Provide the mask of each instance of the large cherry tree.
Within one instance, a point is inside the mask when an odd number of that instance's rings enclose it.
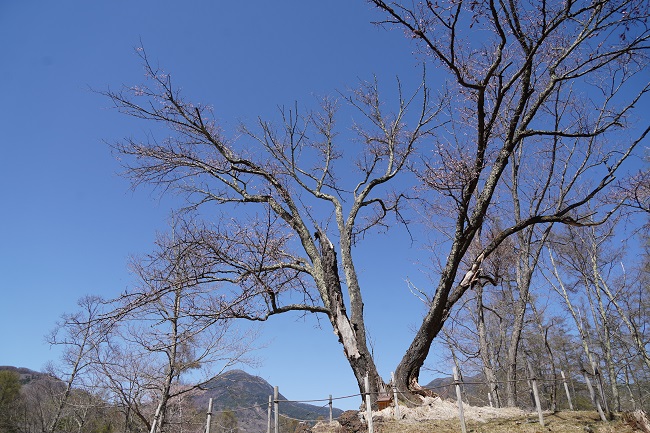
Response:
[[[641,74],[647,71],[648,37],[646,0],[509,2],[501,1],[392,2],[370,0],[383,16],[378,25],[402,30],[417,46],[423,62],[436,68],[439,99],[433,100],[426,74],[419,87],[406,91],[399,84],[393,109],[383,101],[376,82],[365,83],[342,100],[359,113],[349,127],[355,134],[338,134],[338,104],[326,98],[317,110],[281,109],[279,122],[260,121],[231,134],[224,131],[210,105],[187,100],[164,72],[152,66],[144,51],[140,51],[148,80],[143,84],[104,92],[124,114],[166,126],[165,138],[128,138],[113,145],[133,183],[155,185],[182,193],[189,203],[185,210],[192,215],[182,239],[202,260],[199,281],[219,288],[223,294],[195,314],[263,321],[274,315],[294,311],[326,315],[362,390],[366,373],[375,392],[385,387],[370,350],[364,318],[364,288],[359,283],[353,246],[370,230],[405,223],[411,231],[437,229],[445,238],[436,251],[437,283],[425,292],[428,307],[411,343],[395,371],[398,388],[415,393],[425,393],[418,383],[420,369],[451,310],[470,288],[488,277],[482,265],[506,239],[527,229],[551,224],[594,225],[616,209],[616,204],[586,213],[581,210],[612,183],[616,174],[649,130],[634,124],[635,109],[650,87]],[[490,214],[501,216],[498,229],[483,237],[481,230]],[[426,226],[406,216],[413,211],[430,219]],[[418,200],[407,201],[416,191]]]

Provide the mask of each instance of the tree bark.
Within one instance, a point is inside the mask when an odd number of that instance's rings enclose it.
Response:
[[[337,256],[332,243],[322,230],[318,230],[316,237],[320,244],[320,249],[322,272],[322,280],[326,287],[330,321],[334,331],[343,347],[343,351],[354,374],[361,392],[365,389],[364,383],[366,374],[368,375],[371,389],[371,401],[374,406],[378,397],[378,393],[386,390],[385,383],[378,372],[372,356],[366,342],[364,328],[354,323],[350,320],[346,311],[339,274]]]
[[[483,303],[483,287],[480,283],[476,285],[477,309],[477,324],[479,339],[480,356],[483,363],[483,368],[488,385],[489,392],[492,397],[497,408],[501,407],[501,404],[497,379],[492,361],[493,357],[491,348],[487,336],[484,312],[485,309]]]

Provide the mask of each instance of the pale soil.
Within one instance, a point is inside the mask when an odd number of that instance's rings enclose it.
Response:
[[[544,432],[561,433],[627,433],[642,432],[644,431],[622,421],[620,415],[606,423],[601,421],[595,411],[571,411],[554,413],[544,413],[544,426],[540,426],[537,413],[531,413],[515,408],[498,409],[489,407],[472,407],[464,404],[464,412],[468,433],[540,433]],[[373,413],[375,433],[461,433],[456,402],[443,400],[439,398],[427,398],[422,406],[414,408],[400,407],[400,419],[396,421],[392,407]],[[320,423],[313,427],[313,433],[343,433],[337,421],[332,423]],[[362,419],[364,414],[360,413]]]
[[[409,421],[437,420],[456,419],[459,417],[458,407],[456,403],[448,400],[444,400],[438,397],[427,397],[421,406],[410,408],[403,406],[399,407],[400,420]],[[516,408],[505,408],[499,409],[488,407],[477,407],[465,405],[463,405],[465,419],[474,421],[485,422],[491,419],[517,417],[524,416],[525,412]],[[392,406],[381,411],[373,412],[373,416],[380,416],[386,419],[396,420],[395,410]]]

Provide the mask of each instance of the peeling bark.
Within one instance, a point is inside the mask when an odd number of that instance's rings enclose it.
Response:
[[[332,243],[323,231],[319,229],[314,236],[320,243],[321,264],[323,272],[323,281],[326,286],[327,297],[329,309],[329,316],[333,329],[343,347],[344,353],[352,369],[359,386],[359,390],[364,390],[364,378],[368,373],[371,389],[375,390],[371,396],[371,402],[375,403],[379,392],[386,390],[385,383],[378,373],[372,357],[365,340],[360,338],[356,331],[347,314],[343,298],[338,268],[337,254]]]

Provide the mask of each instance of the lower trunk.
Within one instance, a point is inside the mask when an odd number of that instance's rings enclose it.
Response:
[[[517,407],[517,389],[516,385],[517,371],[517,358],[521,336],[524,326],[524,321],[529,298],[529,292],[533,269],[528,262],[520,262],[518,266],[516,282],[518,294],[518,298],[514,303],[514,309],[515,315],[510,340],[507,351],[506,391],[507,395],[507,406],[512,407]]]
[[[442,302],[438,298],[437,305],[432,306],[429,311],[411,344],[396,369],[395,374],[395,385],[405,398],[407,404],[419,404],[418,397],[431,396],[435,395],[433,392],[420,386],[418,381],[420,370],[428,354],[433,341],[440,331],[448,315],[448,311],[440,307]]]
[[[497,378],[491,366],[484,366],[484,371],[488,385],[488,391],[491,397],[496,408],[501,408],[501,403],[499,394]]]
[[[344,309],[339,305],[333,309],[333,313],[330,317],[334,332],[338,337],[340,342],[343,346],[345,355],[357,381],[363,401],[366,392],[370,392],[371,401],[374,406],[379,394],[385,392],[386,388],[385,384],[378,372],[371,353],[368,348],[365,340],[359,337],[347,316]],[[365,378],[368,374],[369,380],[370,390],[365,390]]]
[[[630,374],[629,366],[625,365],[625,385],[628,391],[630,400],[632,404],[632,408],[633,410],[637,410],[640,408],[634,395],[631,385]]]
[[[371,401],[374,406],[379,394],[385,391],[385,383],[379,375],[371,353],[367,345],[363,320],[352,321],[346,310],[339,276],[337,258],[332,244],[323,231],[318,231],[318,238],[320,242],[321,250],[322,281],[326,294],[324,298],[329,311],[329,318],[334,332],[343,346],[345,355],[357,381],[363,401],[366,392],[370,392]],[[353,301],[351,297],[353,317],[362,317],[362,303],[359,294]],[[369,378],[370,391],[365,389],[365,380],[366,374]],[[360,306],[353,303],[360,303]]]
[[[372,406],[374,410],[377,410],[376,403],[380,395],[386,392],[386,386],[379,374],[372,358],[369,353],[356,359],[347,358],[355,376],[360,391],[362,402],[364,402],[366,393],[369,392]],[[368,390],[365,389],[365,379],[366,375],[368,376],[370,389]]]
[[[517,399],[516,394],[517,390],[516,383],[516,352],[514,358],[514,360],[510,362],[510,356],[508,356],[509,360],[507,364],[506,381],[506,389],[507,407],[517,407]]]
[[[526,300],[520,299],[516,308],[515,321],[513,327],[507,354],[506,386],[507,406],[510,407],[517,407],[517,389],[516,385],[517,373],[517,356],[522,332],[525,313]]]
[[[614,410],[620,412],[621,405],[620,404],[620,396],[618,390],[617,376],[614,363],[611,344],[612,340],[611,330],[608,317],[608,313],[604,305],[599,291],[597,291],[596,294],[598,301],[599,311],[602,321],[603,333],[604,335],[602,343],[604,351],[605,361],[612,392],[612,398],[614,401]],[[596,290],[600,290],[597,286]]]
[[[551,366],[552,382],[549,386],[550,386],[551,404],[551,410],[554,414],[557,410],[558,405],[557,400],[557,384],[559,383],[556,371],[556,364],[554,356],[549,343],[548,342],[547,336],[545,336],[545,343],[549,357],[550,362]]]
[[[492,353],[488,339],[487,334],[484,314],[483,297],[483,287],[479,283],[476,287],[477,297],[477,325],[479,337],[480,356],[483,363],[483,367],[488,385],[488,391],[491,398],[498,409],[501,405],[496,375],[494,372],[492,359],[493,359]]]
[[[161,399],[159,403],[158,410],[155,415],[152,424],[151,433],[165,433],[167,430],[167,403],[168,405],[172,378],[170,377],[170,373],[168,373],[161,395]]]

